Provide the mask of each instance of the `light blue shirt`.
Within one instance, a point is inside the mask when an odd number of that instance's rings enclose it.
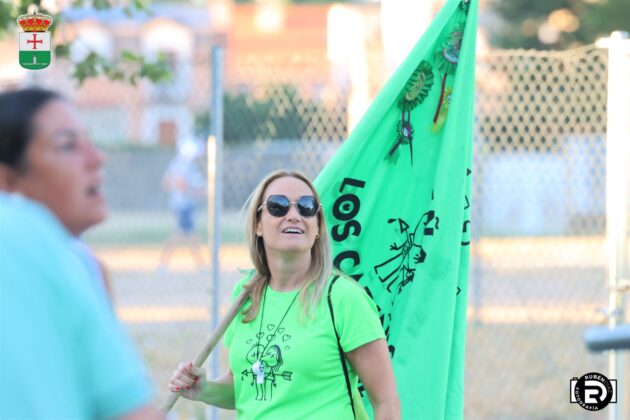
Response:
[[[148,403],[152,396],[145,369],[136,352],[102,295],[95,286],[86,266],[72,249],[72,238],[52,213],[42,206],[21,197],[0,192],[0,419],[26,419],[49,418],[80,419],[113,417],[125,414]]]
[[[194,161],[178,154],[170,163],[166,172],[165,177],[169,182],[175,182],[177,186],[170,186],[169,191],[171,209],[178,210],[189,208],[196,205],[198,197],[204,186],[203,178]]]
[[[79,238],[73,238],[71,245],[74,252],[84,264],[88,271],[94,285],[97,289],[102,294],[104,299],[109,299],[105,278],[98,261],[96,257],[88,246]]]

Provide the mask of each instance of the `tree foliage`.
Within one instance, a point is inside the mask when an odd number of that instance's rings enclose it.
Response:
[[[83,60],[74,64],[74,69],[72,75],[80,86],[88,78],[104,75],[110,79],[135,85],[139,79],[144,78],[153,82],[157,82],[170,79],[171,75],[166,57],[160,56],[154,61],[149,61],[140,55],[130,50],[122,50],[118,57],[111,59],[106,58],[91,50]],[[37,5],[40,13],[47,14],[54,19],[49,31],[53,34],[65,25],[71,24],[65,21],[62,13],[54,13],[41,6],[41,0],[19,0],[15,3],[11,0],[0,0],[0,37],[5,36],[17,26],[17,18],[21,15],[27,14],[30,5]],[[131,0],[123,9],[124,13],[130,17],[137,13],[150,13],[150,2],[143,0]],[[96,10],[108,9],[116,6],[113,0],[73,0],[72,7],[77,8],[90,4]],[[57,59],[69,58],[72,42],[57,43],[54,48],[54,54]]]
[[[630,22],[628,18],[630,11],[630,0],[494,0],[489,7],[499,14],[505,22],[500,29],[493,31],[492,42],[499,47],[510,48],[563,49],[592,43],[599,37],[608,35],[615,30],[630,31]]]
[[[262,98],[254,98],[250,93],[238,92],[226,92],[223,99],[224,127],[224,137],[226,142],[232,143],[245,142],[254,140],[295,139],[303,139],[307,137],[311,125],[334,119],[329,110],[321,104],[311,99],[300,95],[294,86],[288,85],[276,85],[268,87]],[[195,128],[198,135],[203,136],[209,132],[211,120],[208,111],[204,111],[196,115]]]

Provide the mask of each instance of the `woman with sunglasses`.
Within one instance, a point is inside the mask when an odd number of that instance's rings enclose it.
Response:
[[[250,197],[247,224],[249,250],[255,269],[235,286],[233,299],[244,289],[249,297],[240,313],[226,332],[225,342],[229,349],[229,371],[215,381],[206,381],[205,369],[193,367],[191,362],[180,364],[170,381],[169,388],[184,397],[227,409],[236,409],[239,418],[272,419],[339,419],[367,417],[357,387],[357,375],[361,380],[372,405],[375,419],[399,419],[400,406],[388,348],[375,305],[360,285],[350,278],[332,274],[331,251],[326,225],[317,192],[309,180],[301,173],[280,171],[266,177]]]

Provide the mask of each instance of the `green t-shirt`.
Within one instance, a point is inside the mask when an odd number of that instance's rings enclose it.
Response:
[[[278,292],[267,286],[257,317],[249,323],[241,323],[242,315],[238,315],[225,333],[225,342],[229,349],[229,364],[234,376],[236,410],[240,419],[337,419],[352,418],[352,412],[327,300],[328,285],[312,318],[304,318],[298,291]],[[374,340],[385,338],[375,304],[359,284],[349,279],[340,277],[332,288],[332,300],[336,326],[344,352],[348,352]],[[250,276],[246,276],[234,287],[233,300],[238,295]],[[353,390],[357,385],[357,375],[348,362],[349,374]]]

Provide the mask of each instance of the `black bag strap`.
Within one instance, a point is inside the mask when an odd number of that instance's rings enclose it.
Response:
[[[331,299],[331,295],[332,287],[336,281],[339,277],[338,275],[334,276],[332,280],[328,290],[327,299],[332,321],[338,347],[340,357],[345,377],[345,380],[353,414],[353,418],[356,418],[356,416],[352,393],[349,375],[347,365],[342,347],[341,347],[339,335],[335,325],[334,313]]]

